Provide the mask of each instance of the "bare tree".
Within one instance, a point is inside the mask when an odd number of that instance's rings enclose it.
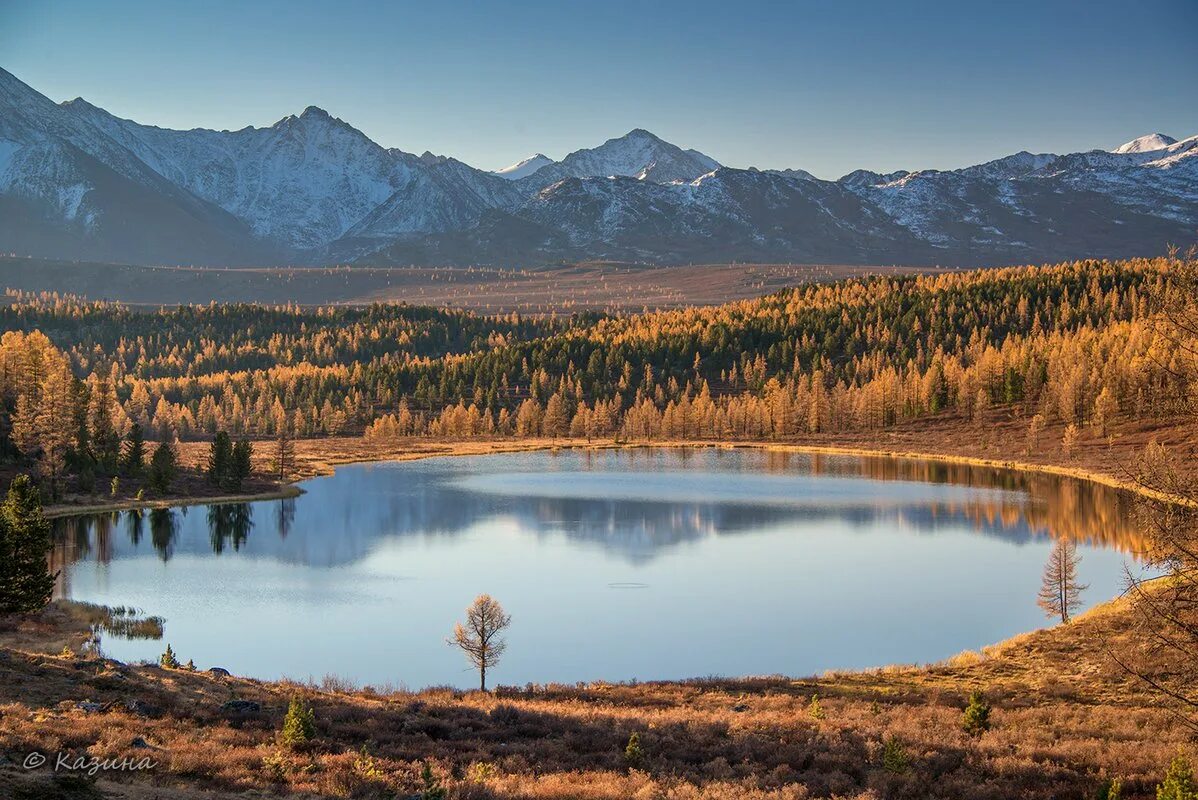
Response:
[[[1132,652],[1112,651],[1112,658],[1144,683],[1191,728],[1198,731],[1198,492],[1191,471],[1163,446],[1154,442],[1148,446],[1134,469],[1133,478],[1141,489],[1135,515],[1146,542],[1141,558],[1147,571],[1138,573],[1128,570],[1128,588],[1143,646]],[[1198,394],[1194,389],[1198,376],[1198,256],[1193,248],[1182,257],[1171,249],[1165,279],[1159,282],[1152,295],[1156,324],[1154,332],[1165,344],[1156,363],[1171,375],[1180,391],[1164,400],[1175,410],[1198,420]]]
[[[273,466],[276,471],[280,483],[286,480],[288,476],[294,468],[295,456],[294,434],[291,420],[284,414],[283,419],[278,428]]]
[[[1042,585],[1038,595],[1038,603],[1048,616],[1059,616],[1063,623],[1068,623],[1073,613],[1081,605],[1080,594],[1087,586],[1077,582],[1076,571],[1080,558],[1077,554],[1075,544],[1070,540],[1063,538],[1057,540],[1051,552],[1043,574]]]
[[[488,667],[497,664],[506,647],[506,642],[499,638],[499,634],[510,625],[511,618],[504,611],[501,605],[486,593],[477,597],[467,609],[466,624],[456,623],[453,636],[447,642],[461,649],[473,665],[480,671],[480,689],[486,692],[486,674]]]

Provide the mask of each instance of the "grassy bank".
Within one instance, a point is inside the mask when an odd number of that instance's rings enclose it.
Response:
[[[1109,652],[1129,652],[1137,646],[1127,605],[1120,601],[1099,607],[1068,625],[1039,631],[929,667],[896,667],[799,679],[772,677],[622,685],[532,686],[486,694],[433,688],[417,692],[355,687],[330,677],[320,686],[258,681],[56,654],[64,643],[86,636],[86,617],[61,606],[0,631],[0,747],[9,759],[0,770],[0,795],[7,797],[133,797],[247,797],[283,793],[347,797],[413,796],[421,792],[424,762],[452,798],[799,798],[812,797],[1090,798],[1106,777],[1122,778],[1126,797],[1146,797],[1177,748],[1189,746],[1186,732],[1113,662]],[[145,773],[103,773],[95,783],[19,767],[27,753],[64,751],[109,758],[150,756],[158,765]],[[315,710],[316,736],[298,750],[280,746],[277,738],[288,701],[299,693]],[[993,706],[991,729],[974,738],[961,728],[965,695],[980,689]],[[644,759],[630,764],[623,751],[632,732],[639,735]],[[232,712],[224,703],[236,699],[258,704],[246,713]],[[885,759],[886,740],[902,759]]]

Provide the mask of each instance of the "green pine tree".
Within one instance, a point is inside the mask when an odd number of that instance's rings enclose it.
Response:
[[[145,444],[143,431],[139,424],[134,423],[126,435],[123,449],[120,459],[120,469],[126,476],[135,477],[140,476],[145,466]]]
[[[315,734],[314,712],[300,697],[296,696],[291,699],[287,713],[285,717],[281,734],[282,743],[286,746],[292,748],[300,747],[314,738]]]
[[[1180,752],[1172,761],[1163,782],[1157,786],[1156,795],[1157,800],[1198,800],[1198,784],[1195,783],[1192,766],[1188,758]]]
[[[893,774],[903,774],[907,772],[910,766],[910,759],[904,747],[896,736],[888,736],[883,742],[882,765],[885,770]]]
[[[166,669],[179,669],[180,665],[174,652],[170,644],[168,643],[165,651],[160,657],[160,666]]]
[[[644,765],[646,758],[644,751],[640,743],[639,733],[633,732],[630,736],[624,751],[624,759],[627,765],[632,768],[639,768]]]
[[[969,695],[968,704],[963,715],[963,728],[968,735],[976,737],[989,730],[991,726],[990,719],[991,707],[980,691],[974,691]]]
[[[423,786],[420,796],[420,800],[444,800],[447,796],[446,791],[438,779],[434,776],[430,765],[426,760],[422,767],[422,780]]]
[[[177,455],[173,444],[168,441],[162,441],[156,448],[150,461],[149,479],[151,486],[160,493],[165,493],[169,491],[178,473]]]
[[[40,493],[33,481],[26,475],[19,475],[11,482],[6,499],[0,509],[0,612],[15,613],[39,611],[51,598],[57,573],[49,573],[47,558],[52,546],[49,524],[43,514]]]
[[[240,491],[244,482],[250,475],[252,471],[252,459],[253,445],[248,439],[242,439],[233,445],[229,479],[227,488],[233,491]]]
[[[228,484],[233,454],[233,448],[231,440],[227,432],[218,431],[210,447],[207,470],[209,482],[215,486],[223,488]]]

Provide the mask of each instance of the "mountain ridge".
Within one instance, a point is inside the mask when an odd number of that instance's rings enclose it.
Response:
[[[1159,252],[1167,243],[1190,244],[1198,227],[1198,136],[1180,140],[1154,132],[1112,148],[1060,155],[1024,151],[961,169],[878,172],[856,170],[835,181],[822,180],[801,169],[735,169],[638,128],[555,161],[539,154],[493,173],[449,157],[384,148],[349,123],[314,105],[262,128],[171,130],[122,119],[80,97],[58,105],[0,68],[0,251],[51,257],[84,257],[140,263],[404,263],[415,262],[532,264],[597,258],[665,263],[717,260],[935,264],[1013,263],[1088,256],[1113,257]]]

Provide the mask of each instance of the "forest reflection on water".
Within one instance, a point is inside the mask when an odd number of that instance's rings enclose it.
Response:
[[[708,581],[716,618],[689,621],[745,651],[683,669],[675,656],[643,641],[635,623],[611,630],[612,641],[635,640],[638,648],[614,658],[616,671],[591,672],[568,657],[530,671],[528,679],[677,677],[723,671],[790,671],[795,652],[742,638],[743,619],[780,604],[812,604],[836,597],[838,577],[851,561],[863,575],[876,568],[875,586],[903,593],[913,610],[953,587],[911,589],[939,567],[970,572],[970,558],[1009,560],[1012,576],[975,576],[977,612],[989,622],[967,636],[963,621],[946,622],[932,643],[872,657],[867,642],[848,643],[800,664],[848,667],[955,652],[1037,624],[1033,588],[1012,612],[1015,587],[1038,581],[1041,553],[1056,536],[1078,541],[1097,576],[1091,604],[1117,594],[1122,558],[1139,550],[1127,495],[1110,487],[1062,476],[939,462],[757,450],[648,448],[636,450],[560,451],[353,465],[305,483],[300,498],[76,516],[55,521],[54,567],[61,570],[58,596],[138,606],[167,618],[168,638],[180,650],[179,630],[210,648],[217,634],[201,631],[221,592],[243,596],[238,610],[256,625],[281,623],[298,609],[332,617],[359,608],[419,607],[435,644],[473,593],[508,587],[503,599],[535,627],[520,634],[552,640],[550,603],[581,613],[605,613],[615,595],[588,597],[586,585],[653,587],[640,595],[662,613],[689,617],[698,574],[727,567]],[[248,674],[263,677],[291,674],[315,658],[307,651],[259,663],[247,653]],[[343,622],[316,626],[315,638],[361,649]],[[413,662],[408,680],[437,682],[434,667],[444,656],[431,653]],[[864,627],[850,606],[838,621],[864,634]],[[363,679],[362,668],[331,659],[332,669]],[[146,645],[117,645],[127,657],[152,656]],[[816,627],[838,637],[834,613]],[[240,652],[231,650],[218,658],[233,662]]]
[[[836,516],[864,524],[881,516],[922,515],[923,528],[934,529],[938,521],[968,522],[981,534],[1020,541],[1043,535],[1113,548],[1128,553],[1139,552],[1141,541],[1130,514],[1132,500],[1124,490],[1067,476],[955,463],[879,457],[833,456],[795,452],[754,450],[737,452],[739,471],[954,486],[992,491],[954,495],[889,497],[877,492],[834,504],[827,493],[814,497],[791,497],[758,505],[714,502],[709,495],[680,503],[665,498],[572,497],[570,485],[558,496],[514,494],[530,487],[513,484],[501,503],[492,491],[468,491],[459,483],[445,481],[443,471],[413,471],[390,502],[377,504],[377,526],[353,543],[367,548],[372,535],[455,535],[500,508],[515,515],[530,533],[556,532],[576,539],[599,541],[633,559],[653,558],[657,550],[705,535],[732,534],[775,522]],[[202,516],[208,531],[207,542],[213,554],[241,550],[253,532],[264,539],[255,551],[328,565],[356,557],[354,547],[321,552],[285,546],[296,520],[297,500],[293,499],[81,515],[55,519],[57,564],[86,559],[106,562],[125,549],[116,541],[122,538],[139,551],[145,538],[163,562],[172,558],[181,527],[193,514]],[[732,457],[720,451],[648,449],[616,451],[579,451],[584,470],[602,472],[615,461],[626,460],[620,467],[636,467],[648,454],[674,456],[678,466],[704,467],[711,455]],[[380,491],[377,478],[391,484],[388,472],[355,478],[346,503],[393,493],[390,484]],[[339,474],[358,469],[341,467]],[[314,481],[304,485],[311,494]]]

